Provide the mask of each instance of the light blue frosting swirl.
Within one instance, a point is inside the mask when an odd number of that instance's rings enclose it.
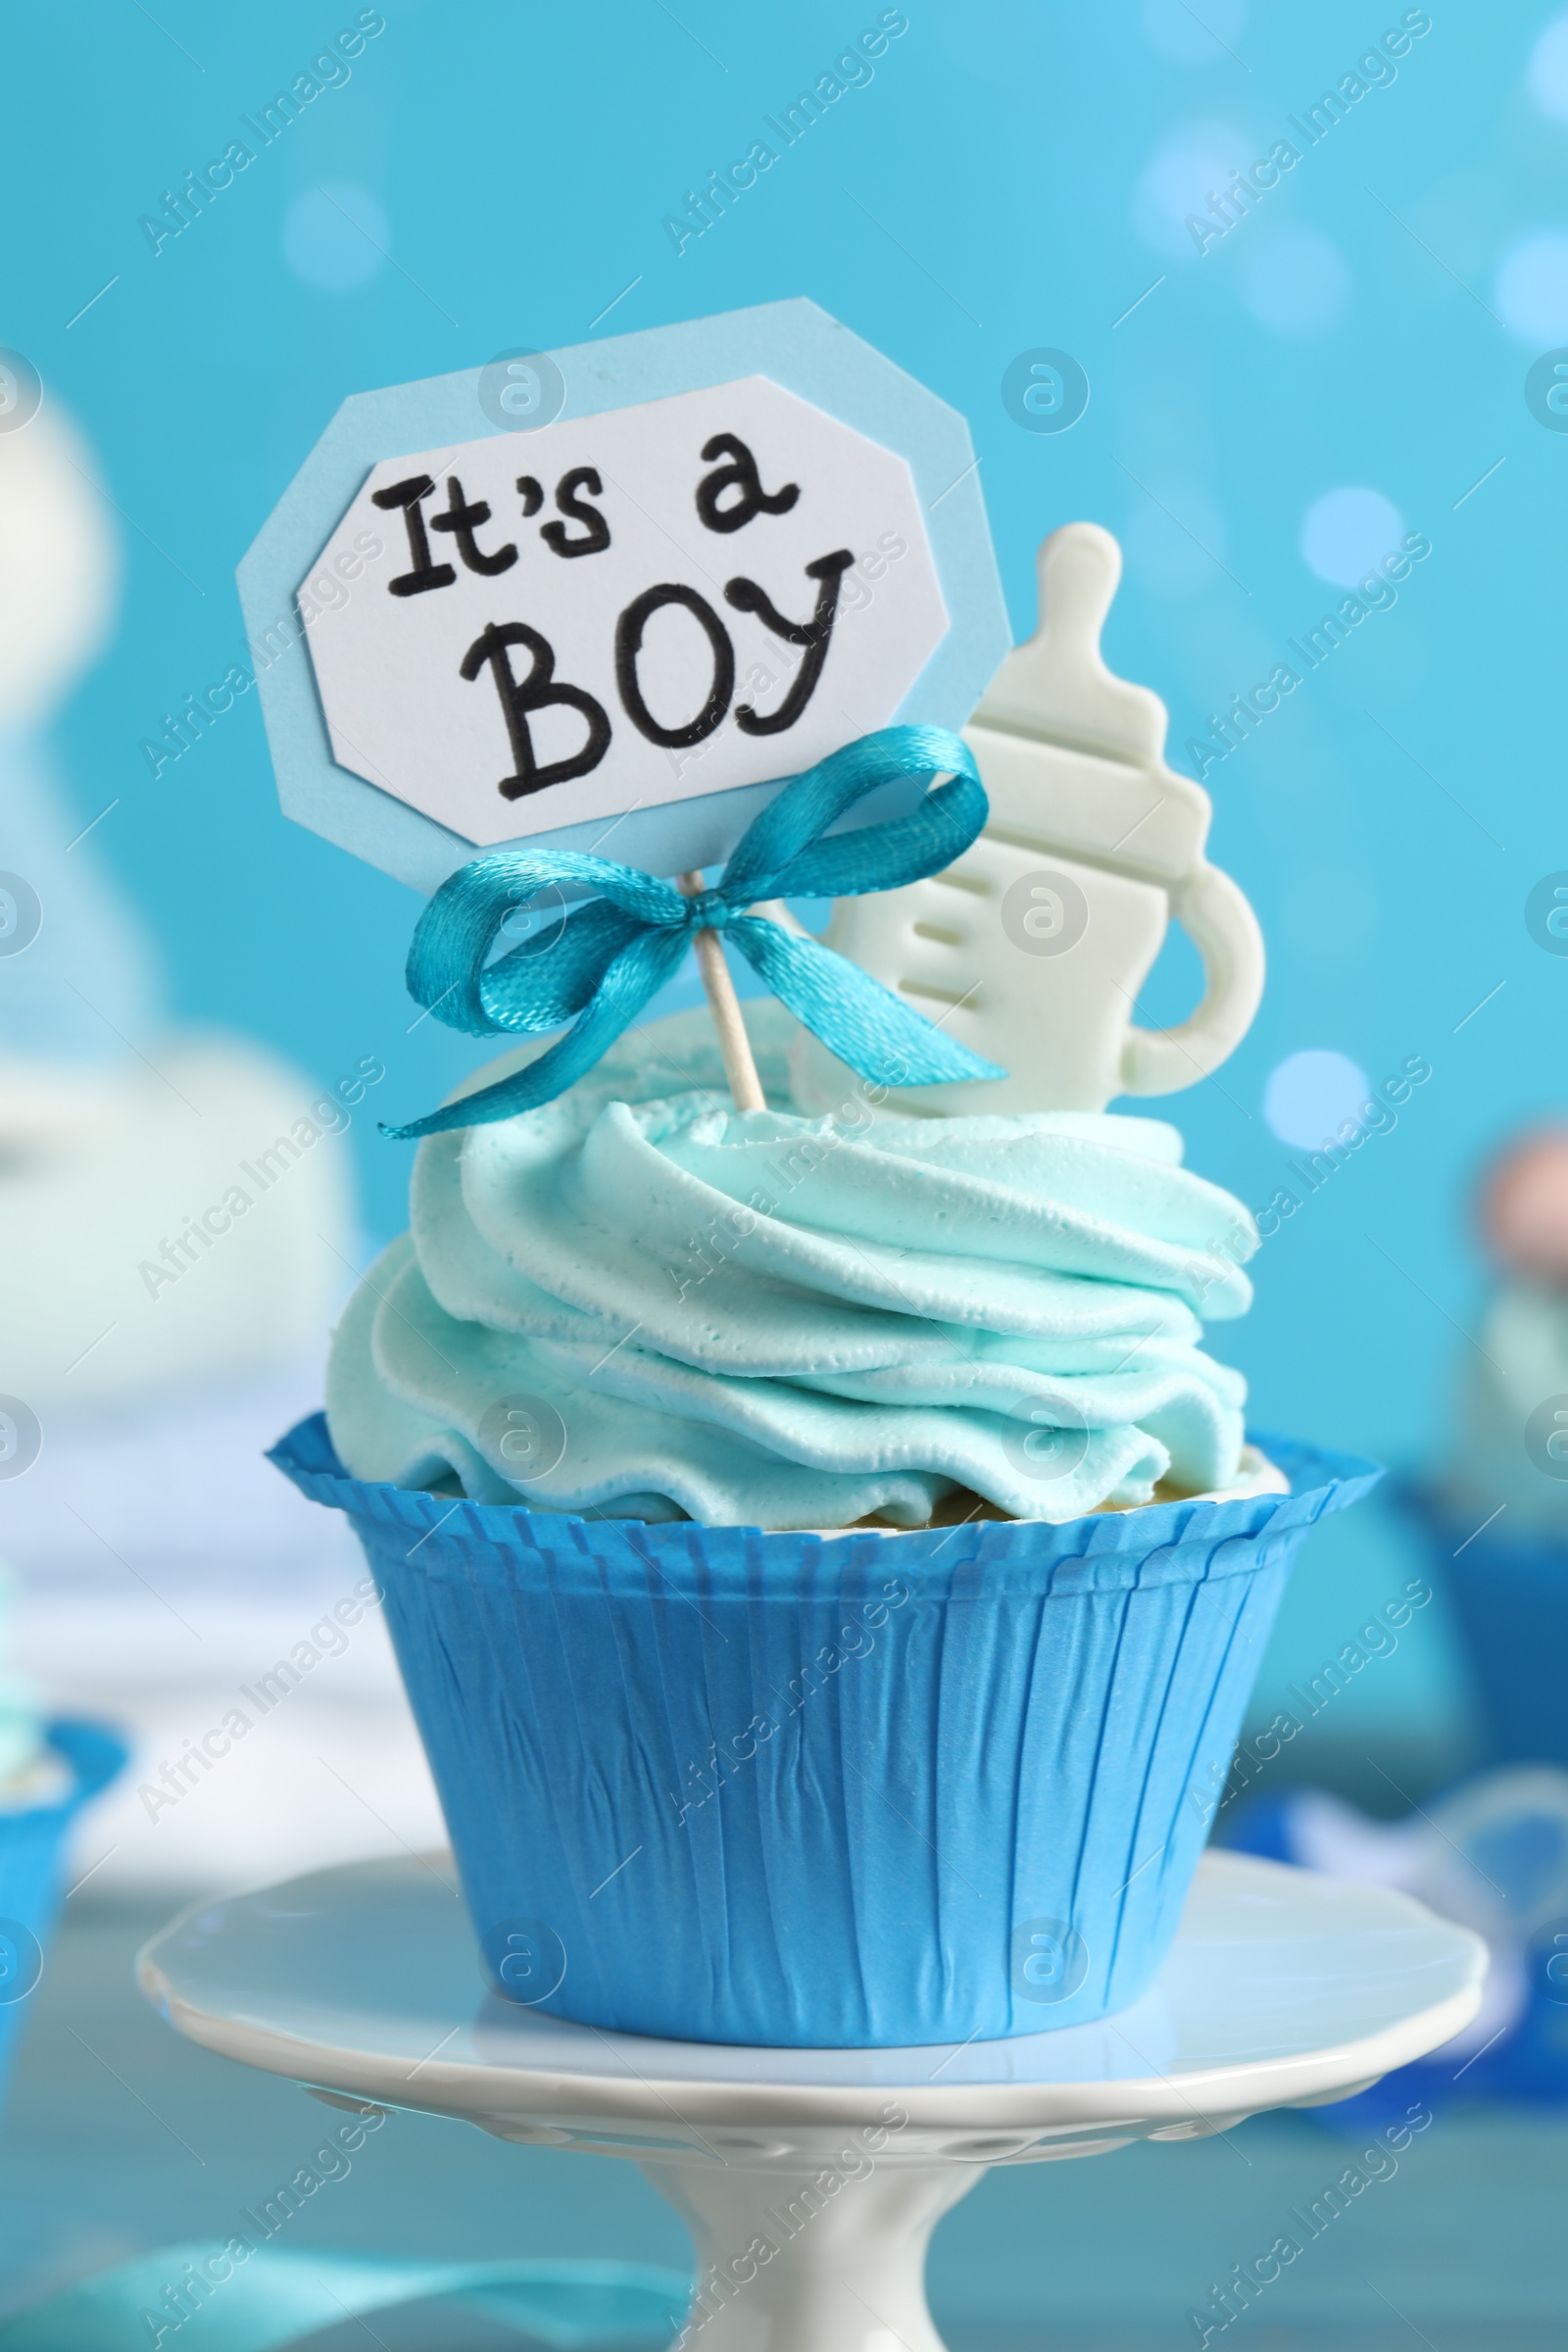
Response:
[[[1239,1316],[1251,1299],[1240,1262],[1257,1244],[1250,1217],[1231,1196],[1184,1170],[1176,1129],[1142,1117],[1069,1113],[934,1119],[873,1113],[858,1095],[831,1118],[732,1110],[705,1010],[642,1027],[565,1097],[512,1120],[427,1138],[415,1162],[411,1233],[392,1245],[360,1286],[335,1336],[327,1379],[327,1419],[339,1456],[353,1476],[561,1511],[778,1528],[842,1527],[870,1514],[908,1527],[960,1488],[1014,1516],[1062,1521],[1102,1504],[1144,1501],[1162,1478],[1199,1493],[1233,1479],[1242,1448],[1243,1379],[1200,1350],[1200,1316]],[[794,1023],[766,1000],[746,1008],[769,1104],[788,1102],[784,1054]],[[517,1065],[532,1047],[475,1075],[475,1087]]]

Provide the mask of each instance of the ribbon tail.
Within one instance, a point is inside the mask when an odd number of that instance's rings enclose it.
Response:
[[[437,1133],[486,1124],[535,1108],[561,1095],[595,1064],[636,1017],[680,961],[691,941],[684,930],[642,931],[613,960],[596,996],[565,1034],[522,1069],[401,1127],[381,1124],[380,1133],[392,1140],[416,1140]]]
[[[687,2300],[686,2282],[676,2274],[626,2263],[539,2259],[495,2263],[426,2262],[274,2248],[237,2237],[181,2243],[143,2255],[0,2324],[0,2352],[147,2352],[155,2345],[196,2352],[278,2352],[346,2320],[436,2298],[482,2317],[501,2319],[562,2352],[588,2342],[647,2337],[666,2341]]]
[[[1004,1077],[1007,1072],[971,1052],[901,1003],[894,994],[848,959],[816,942],[795,936],[763,918],[748,917],[731,922],[727,933],[776,997],[836,1055],[866,1080],[894,1087]]]

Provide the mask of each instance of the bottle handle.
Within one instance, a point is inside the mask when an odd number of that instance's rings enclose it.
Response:
[[[1264,983],[1265,954],[1261,931],[1250,903],[1229,875],[1205,861],[1196,866],[1171,892],[1171,912],[1190,935],[1202,959],[1205,992],[1196,1011],[1181,1023],[1157,1032],[1130,1026],[1122,1048],[1119,1072],[1122,1091],[1133,1096],[1167,1094],[1190,1086],[1219,1067],[1245,1036],[1257,1010]]]

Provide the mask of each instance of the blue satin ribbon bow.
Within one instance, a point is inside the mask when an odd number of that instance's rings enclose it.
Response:
[[[744,910],[760,902],[792,896],[838,897],[892,890],[945,868],[974,842],[989,807],[972,756],[958,735],[936,727],[903,724],[862,737],[786,783],[747,828],[715,887],[692,897],[640,870],[584,853],[505,849],[483,854],[453,874],[430,901],[415,932],[406,976],[411,995],[446,1024],[473,1035],[541,1035],[573,1024],[556,1044],[515,1074],[386,1134],[401,1140],[482,1124],[528,1110],[558,1096],[594,1065],[673,972],[701,928],[725,933],[773,993],[840,1058],[868,1080],[894,1086],[999,1077],[1005,1073],[943,1034],[846,957]],[[524,946],[487,961],[510,913],[556,882],[585,886],[598,894],[541,953]],[[823,839],[829,827],[864,795],[893,780],[944,776],[910,814]]]
[[[538,2259],[460,2264],[257,2247],[241,2237],[174,2245],[137,2258],[0,2324],[0,2352],[277,2352],[342,2321],[435,2297],[514,2328],[560,2352],[599,2342],[645,2337],[667,2344],[688,2299],[687,2281],[674,2273],[627,2263]]]

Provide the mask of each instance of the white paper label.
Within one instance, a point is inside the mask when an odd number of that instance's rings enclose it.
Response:
[[[906,462],[763,377],[753,378],[543,428],[383,461],[372,469],[298,593],[335,760],[481,848],[794,773],[891,719],[946,632],[949,618]],[[356,583],[333,608],[311,589],[323,575]]]

